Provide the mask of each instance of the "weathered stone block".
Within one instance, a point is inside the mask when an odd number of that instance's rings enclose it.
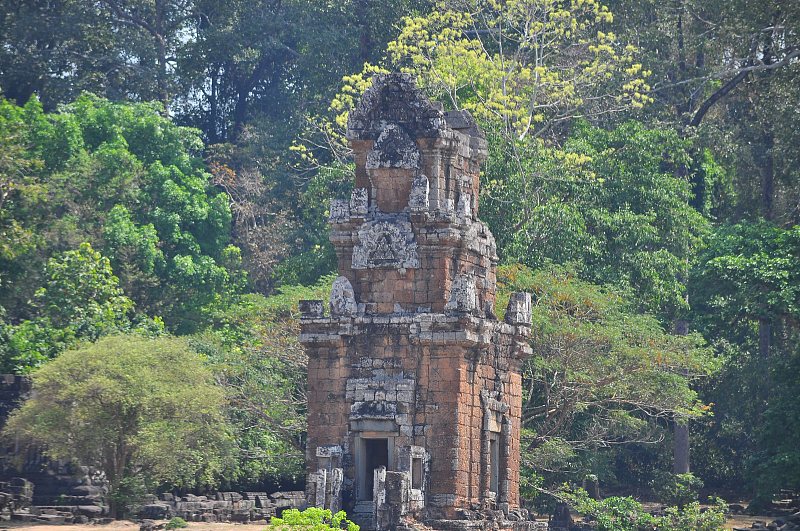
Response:
[[[330,310],[332,316],[344,316],[351,317],[356,315],[358,309],[353,288],[349,280],[343,276],[339,276],[334,282],[332,288],[330,298]]]
[[[412,212],[426,212],[429,208],[430,185],[428,177],[422,174],[420,174],[413,179],[409,200],[409,207]]]
[[[324,316],[324,307],[321,300],[300,300],[298,304],[302,319],[303,318],[320,318]]]
[[[477,298],[475,286],[475,279],[470,275],[464,274],[460,274],[455,277],[451,286],[449,300],[445,306],[445,310],[459,312],[472,312],[476,310],[477,306]],[[446,340],[451,338],[441,337],[438,340]],[[452,337],[453,341],[456,338]]]
[[[366,188],[354,188],[351,193],[351,197],[349,205],[350,214],[353,216],[360,216],[362,217],[367,215],[369,206],[368,191]]]
[[[339,199],[330,199],[330,211],[329,220],[333,223],[337,223],[347,221],[350,219],[350,206],[348,201]]]
[[[505,319],[507,323],[515,325],[525,325],[530,326],[532,316],[531,311],[531,306],[532,302],[530,293],[516,292],[511,294],[506,312]]]

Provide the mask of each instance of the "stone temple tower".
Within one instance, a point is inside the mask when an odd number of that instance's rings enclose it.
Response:
[[[355,156],[356,184],[349,201],[333,200],[330,207],[331,240],[337,252],[339,277],[334,283],[328,306],[321,301],[301,301],[301,340],[309,356],[308,391],[307,495],[309,504],[346,512],[366,529],[409,529],[419,520],[437,529],[529,529],[519,508],[519,473],[521,394],[520,362],[529,353],[530,295],[512,294],[503,322],[495,317],[496,257],[494,237],[478,217],[479,170],[487,155],[486,141],[470,115],[463,111],[445,112],[424,97],[408,74],[379,75],[350,115],[347,133]]]

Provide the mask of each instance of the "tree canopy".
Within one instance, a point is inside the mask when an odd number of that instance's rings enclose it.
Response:
[[[3,432],[18,441],[41,445],[48,456],[97,467],[105,473],[110,485],[112,500],[123,501],[125,496],[141,484],[152,489],[161,485],[183,488],[216,484],[231,462],[232,438],[223,410],[224,394],[200,356],[189,349],[185,340],[174,338],[149,338],[132,335],[117,335],[65,352],[33,374],[33,394],[8,420]]]
[[[481,216],[494,232],[507,288],[531,289],[536,296],[536,358],[525,362],[527,451],[531,484],[544,488],[591,473],[610,483],[644,485],[669,464],[670,423],[687,417],[697,448],[691,465],[708,487],[738,491],[765,502],[780,488],[797,488],[796,389],[791,377],[798,365],[798,226],[800,222],[797,103],[800,89],[800,4],[785,1],[703,0],[404,0],[395,2],[283,0],[10,0],[0,3],[0,365],[3,371],[47,375],[60,362],[109,344],[122,353],[168,343],[216,380],[235,453],[229,481],[248,485],[287,484],[297,478],[304,442],[304,357],[295,339],[297,297],[323,298],[337,261],[328,240],[329,197],[349,197],[354,161],[343,135],[347,114],[378,71],[412,72],[427,95],[448,109],[469,110],[487,135],[490,155],[482,173]],[[190,485],[188,472],[167,467],[175,477],[152,477],[154,482]]]

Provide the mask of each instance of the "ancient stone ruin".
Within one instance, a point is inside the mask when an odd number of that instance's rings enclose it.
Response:
[[[201,496],[189,494],[180,496],[169,493],[162,493],[159,498],[141,506],[138,511],[137,516],[147,522],[169,519],[173,517],[180,517],[187,521],[202,522],[224,522],[241,523],[264,522],[275,516],[280,516],[284,510],[293,508],[300,509],[305,508],[305,497],[303,491],[271,492],[270,494],[263,492],[219,492]],[[142,525],[143,528],[156,527],[153,525]]]
[[[308,392],[307,503],[336,511],[343,508],[364,529],[414,529],[420,521],[436,529],[534,529],[519,506],[519,475],[521,392],[520,360],[529,353],[530,295],[522,293],[513,294],[502,322],[495,317],[496,255],[494,236],[478,218],[479,171],[487,155],[485,138],[467,111],[444,112],[421,94],[410,75],[378,75],[349,119],[348,134],[356,161],[355,188],[349,201],[332,200],[330,211],[331,240],[337,252],[339,276],[331,292],[328,313],[322,301],[302,301],[302,341],[309,356]]]

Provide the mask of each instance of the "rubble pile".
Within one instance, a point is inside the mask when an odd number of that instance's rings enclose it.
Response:
[[[138,513],[139,518],[145,520],[162,520],[179,517],[187,521],[202,522],[224,522],[245,523],[255,521],[267,521],[274,516],[280,516],[283,511],[290,508],[304,509],[306,505],[304,491],[287,491],[268,494],[264,492],[220,492],[210,496],[198,496],[190,494],[183,496],[175,496],[169,493],[162,494],[157,501],[142,506]]]
[[[800,530],[800,511],[785,517],[779,517],[769,523],[765,521],[757,521],[752,523],[750,527],[734,527],[732,531],[795,531]]]

